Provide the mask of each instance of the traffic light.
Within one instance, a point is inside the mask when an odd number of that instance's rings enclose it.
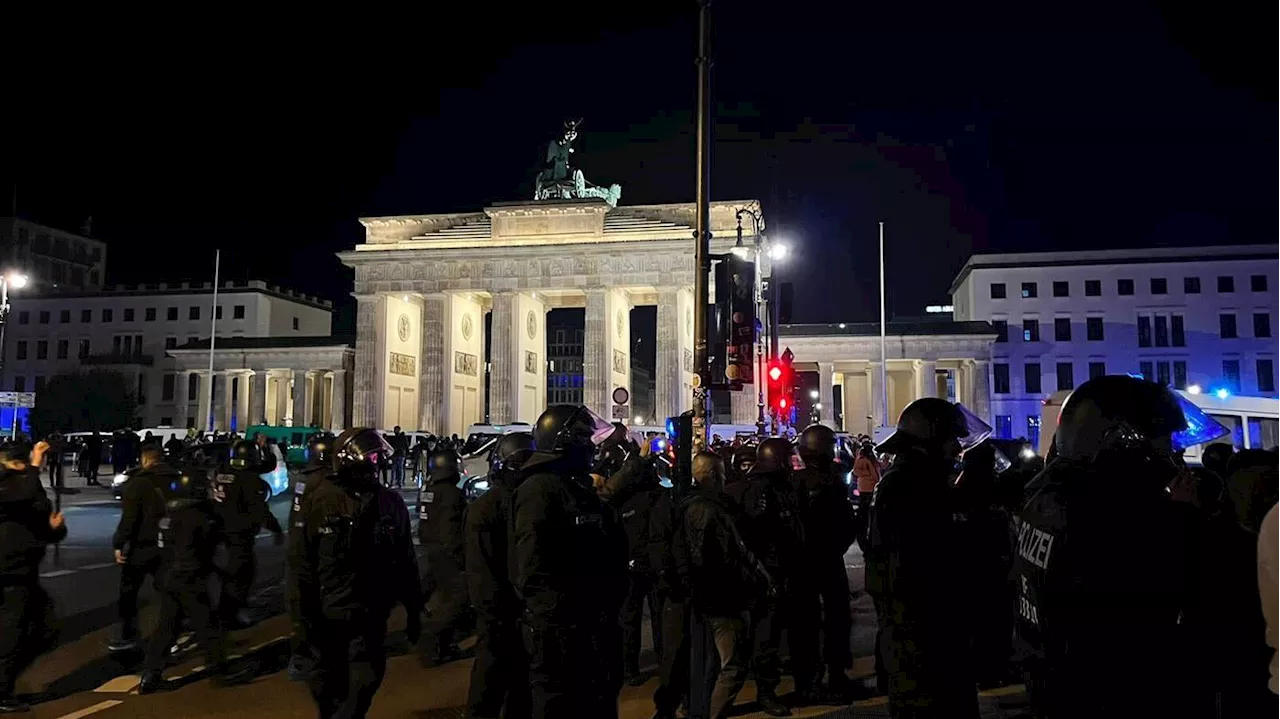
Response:
[[[669,417],[666,421],[666,428],[671,445],[675,452],[672,481],[676,486],[687,487],[692,481],[691,473],[693,450],[693,411],[689,410],[677,416]]]
[[[791,423],[791,418],[794,411],[794,402],[795,378],[793,365],[794,355],[787,347],[775,364],[770,367],[769,375],[772,382],[776,374],[777,393],[774,397],[773,405],[782,421]]]
[[[783,396],[783,376],[784,372],[782,364],[779,360],[774,359],[768,362],[766,373],[767,399],[770,407],[777,408],[780,400]]]

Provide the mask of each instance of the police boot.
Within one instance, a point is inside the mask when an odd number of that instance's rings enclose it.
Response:
[[[779,699],[773,691],[758,693],[756,702],[760,706],[761,710],[770,716],[775,717],[789,717],[792,713],[790,709],[784,704]]]
[[[144,671],[141,676],[138,688],[139,694],[149,694],[161,691],[164,687],[165,683],[160,672],[156,671]]]

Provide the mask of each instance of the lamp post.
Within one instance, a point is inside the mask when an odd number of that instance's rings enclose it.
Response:
[[[28,285],[28,276],[17,272],[0,273],[0,379],[3,379],[4,349],[5,327],[10,308],[9,295],[10,289],[18,290]]]
[[[742,219],[745,214],[752,219],[754,231],[754,246],[753,250],[755,265],[754,292],[755,315],[757,326],[763,328],[763,293],[761,255],[762,257],[762,219],[758,210],[754,208],[741,208],[736,212],[737,228],[737,238],[733,252],[743,256],[748,252],[743,243],[743,232]],[[766,435],[765,404],[765,383],[764,340],[762,331],[756,331],[755,335],[757,378],[757,436],[763,439]]]

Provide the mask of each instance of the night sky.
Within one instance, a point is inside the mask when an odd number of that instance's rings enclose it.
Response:
[[[543,150],[566,117],[585,117],[575,159],[590,181],[623,185],[623,204],[693,201],[696,2],[507,5],[474,3],[383,19],[290,17],[287,25],[228,15],[158,37],[143,30],[156,21],[108,16],[90,27],[35,27],[6,39],[4,152],[0,180],[6,203],[16,179],[19,215],[74,230],[92,215],[94,235],[109,242],[109,283],[209,278],[214,247],[222,247],[225,278],[262,277],[346,303],[351,277],[332,254],[361,240],[357,216],[479,210],[488,203],[528,198]],[[760,198],[774,234],[788,239],[805,280],[797,289],[795,320],[816,322],[869,319],[876,315],[876,221],[887,222],[890,312],[909,316],[942,301],[959,265],[974,251],[1276,242],[1277,112],[1274,19],[1245,4],[991,3],[979,10],[956,3],[742,3],[723,0],[714,5],[716,130],[712,191],[714,199]]]

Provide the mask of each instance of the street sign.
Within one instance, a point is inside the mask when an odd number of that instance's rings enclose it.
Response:
[[[0,405],[12,406],[30,408],[34,408],[35,392],[0,392]]]
[[[612,408],[612,418],[616,420],[626,420],[630,415],[628,406],[624,404],[615,404]],[[615,390],[615,397],[617,393]]]
[[[616,387],[612,393],[613,402],[617,405],[626,405],[629,400],[629,391],[624,387]]]

